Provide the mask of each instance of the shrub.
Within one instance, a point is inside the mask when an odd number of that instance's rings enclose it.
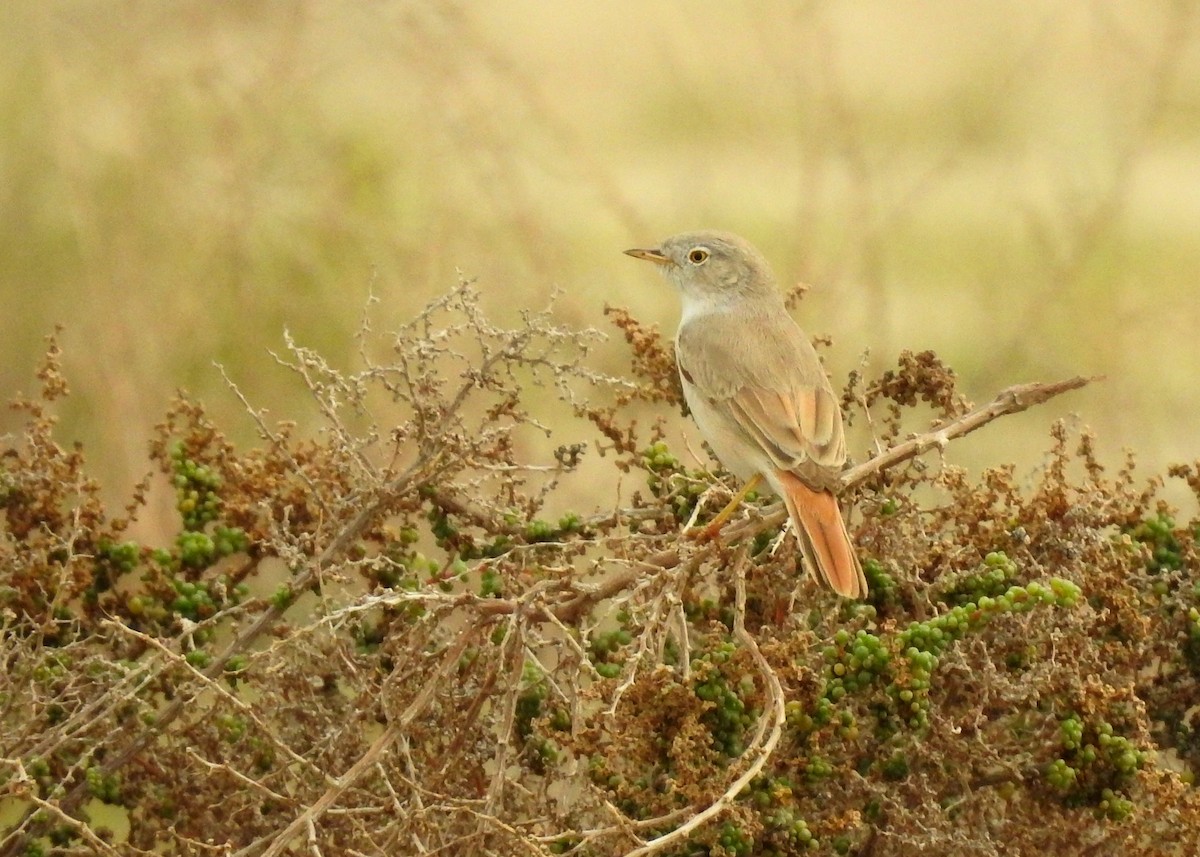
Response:
[[[303,840],[322,853],[813,854],[1193,852],[1200,846],[1200,811],[1191,780],[1200,755],[1192,714],[1200,700],[1200,616],[1195,521],[1186,525],[1135,478],[1132,457],[1111,474],[1095,459],[1090,436],[1054,423],[1046,465],[1028,486],[1007,466],[974,476],[922,451],[1084,381],[1016,388],[973,411],[936,355],[906,353],[878,380],[852,375],[843,402],[853,422],[870,413],[876,440],[894,450],[847,471],[852,528],[873,592],[865,603],[842,601],[809,582],[778,502],[758,496],[716,543],[693,541],[680,531],[711,518],[735,486],[670,448],[660,420],[646,428],[636,414],[681,406],[670,352],[656,332],[621,310],[609,313],[631,347],[631,378],[610,378],[587,367],[596,332],[564,329],[547,310],[508,330],[485,319],[471,285],[460,284],[392,337],[390,359],[343,373],[292,342],[286,367],[303,377],[324,426],[312,438],[252,411],[262,442],[241,450],[185,395],[172,404],[150,447],[176,492],[179,534],[161,546],[131,542],[127,524],[145,502],[145,483],[117,515],[105,507],[80,452],[54,441],[54,403],[67,393],[53,339],[40,374],[41,395],[13,403],[26,417],[25,434],[0,457],[0,627],[3,789],[22,814],[0,841],[6,855],[68,846],[110,854],[129,846],[194,854],[219,846],[275,855]],[[561,508],[585,453],[641,485],[621,506],[600,495],[592,508]],[[592,428],[556,438],[542,425],[536,388],[547,388]],[[120,843],[88,814],[84,801],[108,803],[131,827]],[[1200,494],[1200,463],[1171,470]],[[932,431],[917,422],[932,408]]]

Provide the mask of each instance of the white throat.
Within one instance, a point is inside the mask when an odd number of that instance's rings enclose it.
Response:
[[[691,320],[708,315],[725,311],[728,302],[717,299],[714,295],[708,294],[697,295],[686,292],[681,292],[681,308],[680,327],[686,324]]]

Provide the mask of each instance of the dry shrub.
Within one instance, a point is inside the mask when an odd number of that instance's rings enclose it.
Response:
[[[16,401],[27,427],[0,458],[0,654],[3,658],[0,783],[16,816],[0,838],[0,853],[469,854],[1189,854],[1200,848],[1200,808],[1190,781],[1200,757],[1194,722],[1200,659],[1196,534],[1135,478],[1132,458],[1112,474],[1094,457],[1090,435],[1054,423],[1048,457],[1031,485],[1004,466],[974,477],[932,455],[872,459],[848,476],[854,534],[873,590],[864,604],[840,600],[810,583],[777,503],[758,497],[718,544],[693,541],[680,532],[713,516],[729,494],[730,481],[686,467],[665,443],[661,419],[646,429],[630,414],[681,408],[670,347],[623,309],[609,312],[632,349],[631,378],[607,378],[586,368],[595,332],[563,329],[546,310],[507,330],[489,323],[464,282],[391,337],[388,361],[371,359],[379,338],[364,324],[360,368],[344,373],[293,342],[280,363],[303,378],[324,427],[310,438],[253,410],[262,443],[240,451],[186,395],[173,403],[150,448],[176,489],[181,530],[173,543],[155,548],[123,539],[143,489],[116,518],[104,509],[79,451],[55,443],[53,403],[66,392],[52,340],[36,399]],[[955,435],[1038,401],[1027,389],[973,411],[936,355],[906,353],[879,379],[852,375],[843,398],[852,421],[868,423],[879,449],[944,447]],[[622,508],[546,514],[587,449],[644,484]],[[595,437],[554,437],[532,409],[543,386],[593,424]],[[126,836],[92,819],[98,800],[130,826]],[[1174,469],[1200,495],[1200,464]]]

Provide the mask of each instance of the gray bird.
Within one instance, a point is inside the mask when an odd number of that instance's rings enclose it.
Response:
[[[682,295],[682,314],[674,345],[684,393],[698,428],[724,466],[747,484],[727,512],[763,480],[785,503],[811,571],[840,595],[857,598],[867,595],[866,581],[833,492],[847,454],[838,400],[809,339],[789,315],[769,264],[755,248],[739,236],[717,231],[697,231],[672,236],[653,249],[630,249],[626,254],[655,263]],[[718,529],[727,514],[713,522]]]

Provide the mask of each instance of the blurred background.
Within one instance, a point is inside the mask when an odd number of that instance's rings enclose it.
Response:
[[[62,406],[62,442],[82,440],[109,497],[119,501],[148,469],[146,441],[176,387],[190,390],[241,443],[254,443],[254,428],[212,364],[218,360],[272,419],[306,418],[299,386],[269,358],[287,330],[340,366],[355,366],[355,333],[369,292],[380,298],[373,325],[387,331],[466,274],[502,320],[562,289],[557,312],[565,323],[606,327],[601,308],[614,302],[673,332],[678,301],[660,277],[619,252],[695,227],[725,228],[748,236],[772,261],[783,282],[812,284],[796,315],[808,331],[834,337],[825,357],[838,386],[868,348],[872,370],[892,365],[899,349],[934,349],[961,374],[964,392],[979,403],[1010,383],[1104,373],[1106,382],[992,426],[952,448],[950,460],[975,468],[1010,460],[1026,475],[1041,463],[1051,419],[1073,413],[1097,431],[1105,461],[1118,466],[1122,447],[1136,448],[1146,476],[1200,455],[1200,335],[1200,6],[1195,2],[952,0],[941,2],[605,2],[192,2],[9,0],[0,5],[0,396],[31,391],[44,337],[59,322],[73,396]],[[596,366],[619,373],[625,352],[618,336],[597,352]],[[17,415],[3,413],[0,433],[19,431]]]

